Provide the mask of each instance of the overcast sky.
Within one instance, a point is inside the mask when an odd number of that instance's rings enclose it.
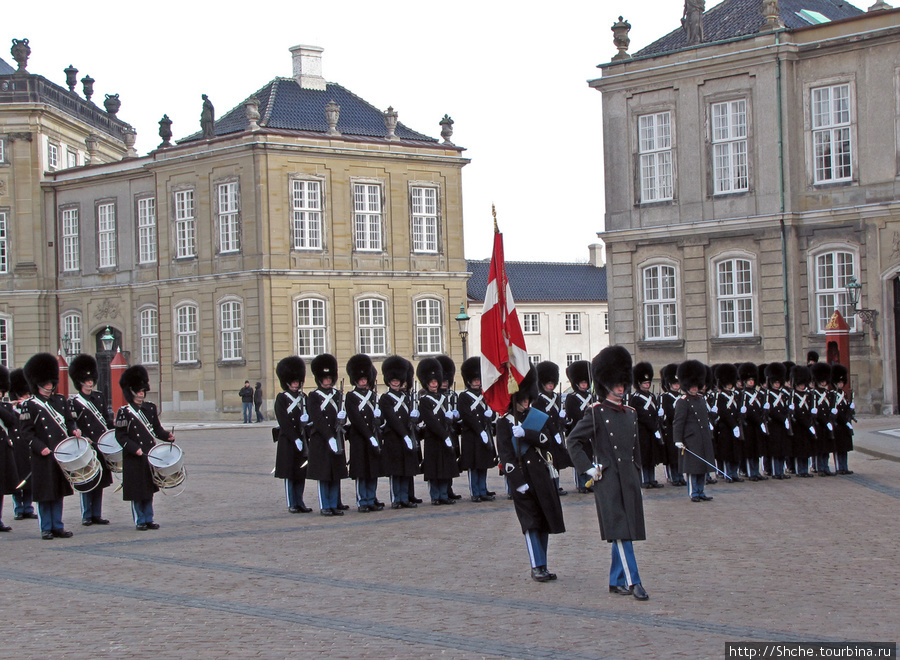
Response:
[[[631,53],[678,27],[684,4],[679,0],[651,0],[523,3],[459,0],[452,2],[270,1],[263,3],[157,3],[62,2],[51,0],[40,3],[4,2],[1,58],[15,66],[9,51],[12,38],[28,38],[32,51],[27,69],[65,87],[64,68],[71,64],[96,80],[93,101],[101,106],[106,94],[120,93],[120,118],[137,128],[137,148],[142,155],[159,145],[158,120],[168,113],[176,140],[198,131],[203,92],[209,95],[219,117],[274,78],[292,76],[290,47],[299,44],[323,46],[323,75],[329,81],[341,84],[377,107],[393,106],[406,126],[438,139],[439,121],[446,112],[455,120],[453,142],[467,149],[464,155],[473,161],[463,169],[466,258],[489,258],[492,238],[491,203],[495,204],[508,260],[584,262],[603,222],[603,178],[600,93],[588,87],[586,80],[601,77],[596,65],[607,61],[616,53],[610,28],[621,12],[631,24]]]

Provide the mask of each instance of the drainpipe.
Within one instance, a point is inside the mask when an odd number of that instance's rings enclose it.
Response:
[[[787,241],[787,231],[784,216],[786,207],[784,178],[785,174],[784,158],[783,129],[782,71],[780,54],[777,47],[780,41],[780,36],[777,32],[775,36],[776,52],[776,94],[779,180],[781,253],[783,277],[783,304],[785,336],[785,360],[790,360],[791,352],[791,331],[790,304],[788,280]]]

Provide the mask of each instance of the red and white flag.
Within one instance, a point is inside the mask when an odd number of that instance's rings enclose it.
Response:
[[[530,367],[523,333],[518,319],[505,268],[502,234],[498,231],[495,219],[495,237],[481,321],[481,375],[485,402],[496,412],[504,413],[509,409],[510,391],[515,392]]]

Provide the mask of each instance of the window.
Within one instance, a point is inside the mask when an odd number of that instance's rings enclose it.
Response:
[[[0,163],[6,162],[6,139],[1,137],[0,138]]]
[[[565,313],[565,333],[581,333],[580,313]]]
[[[673,161],[671,131],[671,112],[662,112],[639,117],[639,142],[641,193],[641,202],[645,203],[673,199]]]
[[[537,366],[541,361],[541,355],[539,354],[529,354],[528,357],[530,364]]]
[[[842,84],[812,89],[812,123],[814,167],[814,183],[825,183],[851,180],[852,174],[851,160],[850,105],[850,84]]]
[[[156,215],[155,198],[143,198],[138,201],[138,230],[139,252],[139,263],[154,263],[157,257],[156,244]]]
[[[416,354],[438,354],[442,353],[441,342],[442,329],[441,312],[441,302],[434,299],[422,299],[415,302],[416,336]]]
[[[437,191],[435,188],[413,187],[412,193],[413,251],[418,252],[429,252],[434,253],[438,251]]]
[[[224,302],[220,307],[221,329],[221,350],[222,360],[238,360],[242,358],[242,306],[240,302],[234,301]]]
[[[852,332],[856,332],[856,319],[849,301],[845,287],[850,278],[855,277],[855,263],[854,254],[848,251],[831,251],[820,254],[815,257],[815,283],[817,318],[817,331],[822,334],[834,311],[839,311],[844,317]]]
[[[602,320],[603,332],[607,334],[609,333],[609,315],[607,311],[602,314]]]
[[[67,150],[67,168],[77,167],[78,163],[78,157],[77,152],[71,150]]]
[[[322,249],[322,211],[320,182],[316,181],[292,180],[292,187],[293,223],[292,227],[293,239],[293,249]]]
[[[141,362],[144,364],[157,364],[159,359],[158,311],[154,308],[147,308],[140,311]]]
[[[644,334],[646,340],[674,339],[677,335],[675,268],[667,265],[657,265],[643,268],[643,294]]]
[[[188,190],[175,192],[176,243],[176,258],[183,258],[196,256],[196,231],[194,215],[194,190]]]
[[[79,220],[77,207],[70,209],[65,209],[61,211],[62,219],[63,271],[77,271],[80,267],[79,230]]]
[[[714,185],[714,194],[720,194],[747,191],[749,187],[747,143],[747,122],[746,101],[742,99],[711,105]]]
[[[116,230],[115,207],[114,203],[104,203],[97,206],[98,222],[98,244],[99,248],[98,259],[98,264],[100,268],[114,268],[116,265]]]
[[[730,259],[718,263],[716,269],[719,328],[719,336],[724,337],[748,336],[754,333],[753,320],[753,299],[751,261],[744,259]]]
[[[386,353],[386,328],[385,303],[378,299],[365,299],[358,301],[358,324],[359,352],[369,355],[382,355]]]
[[[62,320],[62,328],[64,336],[68,336],[69,340],[68,353],[73,355],[82,353],[82,320],[80,315],[76,313],[71,313],[64,316]]]
[[[10,330],[11,320],[7,317],[0,317],[0,365],[6,367],[10,367],[10,358],[11,354],[10,345]]]
[[[381,190],[379,185],[373,184],[354,184],[354,204],[355,216],[354,220],[355,244],[355,250],[374,251],[382,250],[381,231]]]
[[[540,332],[539,313],[522,313],[523,331],[524,334],[539,334]]]
[[[326,342],[325,305],[324,301],[316,299],[303,299],[297,301],[297,334],[298,356],[311,358],[326,352]]]
[[[568,353],[566,356],[566,366],[568,367],[572,365],[573,363],[582,359],[582,355],[579,353]]]
[[[47,149],[47,158],[48,170],[56,170],[59,166],[59,146],[48,142]]]
[[[7,212],[0,212],[0,274],[4,274],[9,272],[9,250],[8,241],[7,218]]]
[[[198,362],[198,311],[195,305],[182,305],[176,309],[177,358],[180,363]]]
[[[236,252],[240,250],[238,182],[230,182],[217,185],[218,209],[219,246],[219,253]]]

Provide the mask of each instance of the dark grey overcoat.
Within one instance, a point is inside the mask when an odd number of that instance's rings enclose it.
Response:
[[[692,396],[685,393],[674,402],[673,442],[682,442],[687,449],[700,457],[695,456],[687,451],[679,451],[678,465],[680,474],[703,474],[715,469],[705,463],[701,458],[715,466],[715,458],[707,404],[705,398],[700,395]]]

